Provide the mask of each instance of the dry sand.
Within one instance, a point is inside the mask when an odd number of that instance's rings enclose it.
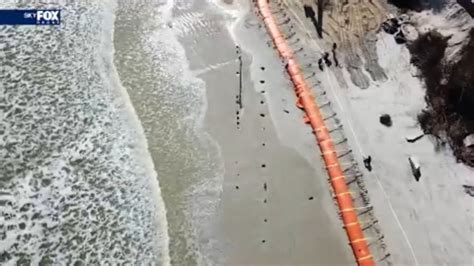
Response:
[[[218,229],[216,233],[225,258],[223,265],[257,265],[269,264],[292,265],[303,264],[336,265],[352,265],[354,261],[334,205],[330,196],[325,174],[311,130],[303,124],[301,114],[296,110],[293,91],[274,50],[266,45],[268,38],[264,29],[257,26],[261,23],[251,11],[248,1],[235,2],[231,5],[198,7],[205,15],[208,23],[219,26],[220,30],[201,35],[190,33],[180,38],[194,73],[205,81],[208,101],[205,123],[208,132],[219,144],[225,167],[224,188],[218,212]],[[236,101],[239,91],[239,56],[236,44],[242,49],[242,110]],[[226,29],[233,22],[237,22],[231,33]],[[222,7],[230,11],[224,17]],[[239,15],[231,19],[230,14]]]
[[[423,87],[421,81],[413,75],[412,67],[409,63],[409,52],[402,46],[396,45],[392,37],[381,33],[378,37],[377,47],[378,61],[388,77],[387,81],[372,82],[366,90],[359,89],[352,83],[348,69],[333,69],[322,73],[318,70],[317,79],[321,82],[318,87],[327,91],[334,110],[344,126],[344,131],[350,145],[353,149],[353,157],[362,164],[362,156],[372,155],[374,171],[370,173],[364,170],[364,178],[375,213],[383,233],[394,265],[472,265],[474,250],[473,232],[474,224],[473,214],[474,208],[473,198],[464,193],[462,184],[472,184],[473,170],[456,163],[449,150],[436,150],[433,142],[427,136],[415,143],[406,143],[405,136],[420,132],[415,118],[425,105]],[[312,60],[310,55],[302,63],[313,63],[323,51],[318,47],[326,47],[319,39],[315,42],[301,32],[294,37],[301,38],[299,44],[307,55],[315,54]],[[421,162],[422,176],[420,182],[415,182],[409,167],[408,158],[411,154],[417,156]],[[391,114],[394,125],[388,129],[379,123],[379,116],[384,113]],[[287,12],[291,16],[299,12]],[[297,20],[293,18],[293,25],[297,25]],[[347,88],[339,84],[348,84]],[[304,17],[299,18],[304,21]]]
[[[421,82],[410,74],[409,53],[403,46],[396,45],[393,39],[381,33],[377,48],[381,64],[390,78],[387,81],[373,84],[369,90],[363,92],[354,87],[343,97],[348,100],[347,110],[352,114],[352,121],[356,135],[365,152],[373,155],[375,172],[368,176],[369,191],[373,200],[377,198],[381,205],[376,209],[376,213],[382,224],[383,229],[396,263],[416,263],[428,265],[472,265],[474,251],[473,234],[473,219],[474,204],[473,199],[463,192],[462,184],[471,184],[474,171],[461,164],[457,164],[450,150],[436,150],[434,141],[426,137],[412,144],[405,141],[405,136],[418,131],[416,117],[425,106],[424,93]],[[411,154],[420,160],[422,175],[420,182],[416,182],[411,174],[407,159]],[[386,128],[378,123],[378,116],[383,113],[390,113],[394,121],[393,128]],[[386,206],[390,200],[393,210]],[[399,225],[395,221],[395,215],[399,218]],[[412,249],[409,254],[406,249]],[[375,180],[380,179],[380,184]],[[382,186],[385,192],[381,191]]]

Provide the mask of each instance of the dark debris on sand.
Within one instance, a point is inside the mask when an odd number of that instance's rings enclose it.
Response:
[[[403,11],[413,10],[419,12],[423,10],[430,9],[437,11],[441,10],[445,5],[449,1],[445,0],[388,0],[388,4],[389,3],[399,8]],[[457,0],[457,3],[463,7],[473,18],[474,16],[474,2],[471,0]]]
[[[419,12],[423,10],[428,9],[440,10],[445,5],[446,1],[447,0],[388,0],[388,4],[389,3],[403,10],[413,10]]]
[[[463,185],[463,186],[465,193],[472,197],[474,197],[474,186],[467,185]]]
[[[415,41],[407,46],[412,56],[411,62],[419,68],[424,79],[426,87],[426,96],[427,108],[417,117],[424,133],[434,135],[440,144],[448,143],[453,150],[454,154],[458,160],[474,168],[474,148],[465,146],[463,141],[469,135],[474,133],[474,29],[470,30],[470,41],[461,51],[459,60],[453,63],[446,63],[443,59],[448,39],[435,31],[433,31],[421,36]]]
[[[380,116],[379,121],[382,124],[388,127],[391,127],[393,123],[390,115],[386,114],[384,114]]]

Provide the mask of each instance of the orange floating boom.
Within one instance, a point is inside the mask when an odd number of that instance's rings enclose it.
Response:
[[[342,218],[349,242],[358,265],[363,266],[371,266],[375,264],[367,242],[359,222],[358,216],[353,204],[352,197],[348,189],[344,173],[340,165],[333,141],[327,128],[318,106],[311,92],[310,88],[306,82],[292,50],[284,38],[272,13],[269,6],[269,0],[257,0],[257,4],[267,29],[280,55],[287,63],[287,71],[291,77],[298,100],[296,104],[306,112],[306,121],[310,124],[313,129],[323,157],[330,180]]]

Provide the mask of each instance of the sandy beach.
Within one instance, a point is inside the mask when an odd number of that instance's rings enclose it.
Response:
[[[118,70],[143,125],[158,176],[167,211],[170,240],[170,256],[172,265],[300,265],[304,264],[349,265],[353,263],[353,258],[328,187],[326,174],[310,129],[303,124],[301,112],[295,107],[295,96],[276,53],[267,43],[269,39],[249,2],[241,0],[227,4],[219,2],[182,1],[168,2],[164,5],[129,6],[124,2],[119,11],[116,34],[129,37],[116,40]],[[131,14],[141,14],[145,17],[159,17],[158,23],[151,19],[129,23]]]
[[[389,35],[380,32],[376,43],[377,61],[387,76],[386,80],[372,81],[367,89],[361,89],[352,83],[349,71],[345,68],[331,68],[317,75],[319,87],[327,92],[329,99],[332,103],[331,108],[337,115],[344,127],[344,133],[353,152],[353,156],[358,163],[362,164],[363,157],[369,155],[373,157],[373,171],[369,172],[362,167],[364,179],[375,215],[382,232],[392,262],[396,265],[472,265],[474,245],[472,240],[473,230],[473,199],[463,191],[463,185],[472,183],[473,170],[465,165],[457,163],[449,148],[436,149],[435,141],[427,135],[415,143],[408,143],[404,137],[420,134],[417,116],[425,106],[423,82],[416,76],[416,71],[410,63],[410,55],[405,46],[398,45]],[[291,24],[298,27],[297,37],[302,39],[296,47],[304,47],[304,53],[319,56],[330,46],[323,41],[310,37],[305,33],[313,26],[305,18],[302,10],[293,5],[286,13],[293,19]],[[424,177],[417,183],[413,177],[408,162],[408,156],[416,156],[420,161]],[[389,128],[380,124],[379,116],[385,113],[391,114],[395,125]],[[303,64],[311,63],[312,59],[303,57]],[[366,69],[362,69],[366,76],[370,76]]]
[[[326,1],[300,0],[259,0],[260,14],[252,0],[111,0],[103,1],[2,1],[0,8],[16,18],[36,18],[37,26],[0,22],[0,196],[0,265],[161,265],[165,266],[278,265],[355,265],[402,266],[437,265],[473,266],[474,259],[474,170],[467,166],[474,159],[472,103],[474,94],[466,90],[473,79],[470,63],[474,57],[474,21],[472,17],[474,5],[462,0],[449,0],[433,12],[435,1],[423,0],[424,12],[392,6],[393,0]],[[61,10],[61,24],[41,24],[40,14],[55,14]],[[22,9],[39,8],[36,13]],[[416,1],[398,1],[410,5]],[[457,2],[465,4],[467,12]]]
[[[208,131],[220,146],[225,171],[222,197],[216,217],[219,224],[217,234],[218,243],[223,243],[224,265],[266,265],[270,264],[293,265],[311,264],[336,265],[348,265],[353,260],[334,207],[325,183],[325,174],[317,157],[312,134],[304,125],[294,105],[294,95],[283,72],[283,68],[273,49],[266,45],[266,32],[257,26],[262,22],[257,20],[246,1],[239,1],[230,6],[220,6],[239,12],[240,17],[235,21],[220,18],[216,23],[228,25],[232,23],[231,32],[224,31],[210,36],[191,35],[181,39],[191,63],[191,68],[205,81],[208,103],[205,122]],[[215,6],[209,6],[207,17],[218,11]],[[242,94],[239,96],[239,75],[242,76]],[[193,39],[198,46],[188,45]],[[237,98],[241,96],[241,109]],[[240,67],[239,55],[242,61],[242,71]]]
[[[149,6],[136,8],[136,12],[150,9],[148,15],[161,17],[158,23],[144,22],[141,26],[147,37],[136,36],[135,27],[124,26],[122,34],[142,41],[138,46],[132,41],[116,44],[121,51],[118,55],[119,71],[144,128],[157,172],[166,206],[169,227],[171,264],[179,265],[353,265],[354,260],[333,199],[319,151],[310,128],[303,123],[302,112],[296,108],[293,88],[262,24],[249,0],[201,2],[191,0],[171,2],[153,8],[167,11],[156,12]],[[288,15],[294,20],[281,26],[288,33],[296,31],[289,40],[297,54],[330,127],[343,163],[347,170],[348,179],[373,256],[384,265],[440,265],[445,264],[468,265],[474,248],[468,237],[472,230],[472,199],[462,193],[462,186],[473,171],[455,163],[448,151],[435,151],[429,137],[410,145],[404,140],[405,135],[417,132],[415,116],[424,106],[421,82],[411,75],[408,52],[380,33],[370,54],[384,73],[382,80],[368,82],[365,90],[358,89],[352,82],[348,70],[342,67],[320,72],[316,62],[328,44],[314,39],[302,10],[292,6],[286,16],[275,6],[275,16],[283,22]],[[420,157],[424,176],[419,184],[411,176],[407,158],[410,154]],[[379,125],[378,116],[383,112],[391,113],[395,125],[388,129]],[[367,172],[361,162],[366,155],[372,155],[374,171]],[[146,57],[136,54],[139,49],[145,50]],[[359,69],[367,78],[372,76],[364,69]],[[127,17],[118,17],[128,23]]]

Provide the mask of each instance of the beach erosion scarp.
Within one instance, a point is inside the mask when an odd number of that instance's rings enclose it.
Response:
[[[451,264],[468,265],[472,259],[473,244],[471,240],[473,224],[472,219],[472,199],[464,189],[472,184],[473,169],[456,162],[449,147],[440,147],[433,138],[428,135],[411,144],[404,137],[423,133],[416,119],[426,105],[424,81],[410,62],[410,53],[404,45],[398,44],[391,35],[381,31],[375,34],[374,47],[375,57],[365,57],[365,61],[374,60],[386,74],[386,79],[372,79],[367,87],[361,87],[353,80],[351,70],[354,66],[351,61],[342,63],[339,67],[326,67],[321,72],[317,72],[312,82],[322,88],[331,105],[332,113],[337,113],[337,117],[343,125],[344,134],[351,149],[354,160],[361,164],[368,154],[372,157],[372,172],[360,168],[374,214],[376,224],[380,227],[390,260],[395,264],[410,265],[436,265]],[[327,34],[322,40],[317,37],[309,19],[306,18],[299,1],[282,1],[283,5],[273,12],[283,21],[289,18],[290,22],[282,24],[286,31],[289,40],[296,48],[309,78],[312,64],[322,57],[325,51],[329,52],[333,43]],[[449,29],[453,25],[439,20],[440,16],[462,15],[458,8],[453,7],[434,15],[430,12],[422,12],[420,18],[437,23],[435,27],[441,26],[441,30]],[[411,155],[419,158],[423,176],[418,183],[413,176],[408,159]],[[394,124],[388,128],[378,121],[383,114],[390,114]],[[368,77],[371,70],[365,65],[358,68]],[[470,24],[454,19],[449,22],[465,26]],[[380,11],[391,13],[398,12],[394,7]],[[338,54],[345,53],[345,49],[337,44]],[[449,40],[455,42],[459,35],[455,35]],[[360,57],[364,58],[364,53],[356,50]],[[462,45],[461,41],[458,46],[450,46],[452,50]]]

